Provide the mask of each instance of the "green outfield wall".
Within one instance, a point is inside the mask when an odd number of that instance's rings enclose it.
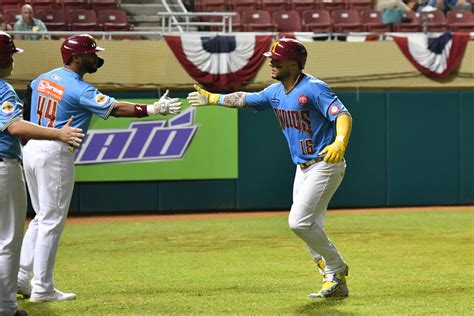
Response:
[[[354,116],[354,125],[351,143],[347,153],[348,169],[344,181],[331,204],[331,208],[352,207],[373,207],[423,205],[459,205],[474,204],[474,91],[458,90],[433,91],[428,90],[412,91],[336,91]],[[257,113],[246,109],[238,113],[238,179],[110,182],[77,182],[70,210],[72,214],[154,212],[231,210],[288,209],[291,204],[292,183],[295,169],[290,160],[286,143],[271,111]]]

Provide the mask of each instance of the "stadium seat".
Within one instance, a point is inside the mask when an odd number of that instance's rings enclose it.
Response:
[[[0,1],[1,7],[3,12],[7,11],[8,10],[20,9],[24,1],[20,0],[3,0],[5,1]]]
[[[34,14],[37,18],[43,21],[49,31],[67,31],[68,29],[67,23],[65,15],[63,11],[59,9],[51,9],[47,10],[41,9],[43,10],[39,10]]]
[[[404,13],[404,17],[412,20],[408,22],[403,22],[393,25],[394,31],[399,32],[421,32],[422,28],[418,17],[413,11],[409,11]]]
[[[428,20],[428,31],[433,32],[442,32],[446,31],[447,27],[446,20],[444,13],[442,11],[436,10],[437,11],[421,13],[419,18],[421,22],[422,26],[425,18],[429,19]]]
[[[215,12],[215,11],[219,12],[223,12],[228,11],[227,4],[228,3],[224,0],[204,0],[200,1],[200,5],[199,11],[206,12]]]
[[[4,11],[3,12],[5,22],[13,27],[13,26],[21,16],[21,10],[18,6],[18,8],[11,8]]]
[[[298,12],[301,18],[303,17],[303,12],[306,11],[312,10],[316,10],[319,8],[318,7],[315,0],[292,0],[291,2],[290,0],[290,5],[289,10],[294,10]]]
[[[260,5],[260,9],[268,11],[271,15],[274,12],[282,11],[286,11],[287,9],[287,4],[286,0],[261,0]]]
[[[68,12],[68,21],[70,24],[70,29],[73,31],[91,31],[100,30],[100,28],[97,22],[98,22],[97,16],[94,10],[73,9]]]
[[[347,9],[353,10],[357,10],[360,12],[364,12],[362,11],[373,9],[373,4],[372,0],[347,0]]]
[[[346,5],[345,0],[319,0],[319,5],[318,7],[319,9],[328,11],[331,13],[332,11],[345,9],[346,7]]]
[[[61,6],[66,14],[69,12],[67,11],[78,9],[89,9],[89,4],[87,0],[59,0],[59,2]]]
[[[363,32],[363,26],[360,20],[358,11],[354,10],[336,10],[332,12],[332,18],[335,32]]]
[[[328,33],[333,32],[333,27],[330,15],[328,11],[324,10],[309,10],[303,12],[303,26],[305,31],[314,32]]]
[[[37,11],[40,10],[45,9],[43,10],[58,9],[60,8],[60,5],[58,1],[56,0],[29,0],[29,2],[32,6],[36,16]]]
[[[242,12],[248,10],[252,11],[256,11],[259,9],[259,5],[257,1],[258,0],[231,0],[230,4],[233,11],[235,11],[239,12],[242,17]]]
[[[468,11],[449,11],[447,15],[447,22],[449,26],[452,31],[470,32],[474,32],[474,17],[472,13]]]
[[[382,33],[391,31],[391,25],[382,23],[381,14],[381,12],[376,10],[371,9],[369,10],[362,11],[361,16],[362,22],[366,31],[369,32]]]
[[[281,11],[277,12],[272,12],[272,19],[273,23],[276,27],[277,32],[302,32],[302,24],[301,19],[297,11]]]
[[[242,13],[242,24],[244,28],[244,31],[256,32],[257,31],[268,32],[272,32],[276,29],[272,23],[271,16],[269,12],[260,10],[256,11],[251,11],[247,10]]]
[[[98,17],[99,23],[101,27],[102,27],[104,31],[127,31],[131,30],[132,26],[129,22],[127,15],[125,11],[118,9],[113,10],[101,10]]]
[[[90,0],[90,8],[96,11],[96,13],[97,13],[102,10],[114,10],[119,8],[120,6],[120,0]]]
[[[232,17],[232,31],[235,32],[240,32],[243,30],[241,22],[241,17],[239,13],[240,12],[236,12],[236,15]],[[216,17],[212,17],[210,21],[213,22],[220,22],[222,21],[222,17],[214,16]],[[215,31],[220,32],[222,31],[222,27],[218,26],[212,26],[211,29],[211,31]],[[226,29],[228,28],[226,25]]]

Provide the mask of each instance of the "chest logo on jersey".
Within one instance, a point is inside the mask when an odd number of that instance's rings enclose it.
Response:
[[[64,87],[58,84],[51,81],[45,79],[41,79],[38,84],[36,91],[39,93],[43,94],[57,101],[61,101],[63,97],[64,93]]]
[[[9,114],[13,112],[14,108],[13,104],[11,102],[7,101],[5,101],[4,103],[3,101],[2,107],[2,111],[7,114]]]
[[[106,103],[108,98],[105,95],[101,94],[97,94],[95,98],[97,104],[102,105]]]
[[[300,95],[298,98],[298,104],[304,105],[305,104],[308,102],[308,97],[305,95]]]
[[[333,104],[332,104],[329,109],[329,114],[333,116],[334,116],[340,113],[340,109],[337,105]]]
[[[301,131],[305,133],[311,134],[312,130],[310,114],[309,110],[285,110],[276,108],[275,112],[280,124],[280,128],[293,128]]]

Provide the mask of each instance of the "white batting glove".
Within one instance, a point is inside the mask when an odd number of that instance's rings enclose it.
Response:
[[[169,90],[166,90],[166,91],[158,101],[151,105],[147,105],[147,110],[148,114],[157,114],[166,115],[170,114],[175,115],[180,113],[181,111],[182,104],[179,98],[171,98],[167,97]]]

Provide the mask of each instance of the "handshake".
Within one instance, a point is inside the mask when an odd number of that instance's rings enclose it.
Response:
[[[166,90],[166,91],[158,101],[152,104],[147,106],[147,110],[149,114],[154,114],[169,115],[167,114],[175,115],[180,113],[181,112],[182,104],[179,98],[171,98],[167,96],[170,90]]]

